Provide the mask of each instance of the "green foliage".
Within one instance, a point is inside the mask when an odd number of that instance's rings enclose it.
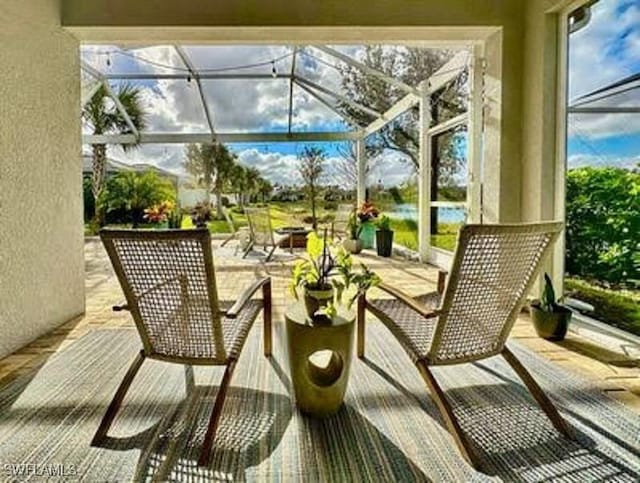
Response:
[[[344,292],[352,286],[356,286],[356,293],[350,299],[348,304],[349,308],[360,294],[364,294],[368,289],[380,283],[380,278],[362,263],[359,270],[354,270],[351,254],[341,246],[329,246],[326,239],[326,232],[322,239],[314,231],[307,236],[306,258],[297,262],[292,269],[292,279],[289,287],[293,296],[297,298],[297,288],[302,287],[314,289],[324,289],[328,287],[333,287],[336,293],[336,299],[341,302]]]
[[[552,281],[548,273],[544,273],[544,287],[540,303],[541,308],[545,311],[549,312],[553,312],[557,306],[555,294],[555,291],[553,287]]]
[[[124,213],[135,226],[142,222],[144,210],[166,201],[175,202],[176,196],[175,188],[171,182],[162,178],[155,172],[150,170],[140,173],[132,171],[120,172],[108,180],[106,187],[99,200],[99,205],[108,213],[116,211]]]
[[[357,240],[362,230],[362,226],[357,215],[355,211],[350,214],[347,225],[347,231],[349,235],[349,239],[353,240]]]
[[[311,206],[312,228],[317,229],[316,206],[317,198],[319,194],[320,184],[321,177],[324,171],[324,164],[326,157],[326,153],[323,149],[313,146],[305,146],[299,157],[299,165],[298,170],[303,182],[304,188]]]
[[[382,215],[377,221],[376,223],[377,227],[380,231],[391,231],[391,220],[388,216],[384,215]]]
[[[636,292],[625,290],[612,290],[603,288],[578,279],[569,278],[565,280],[566,295],[588,303],[594,306],[595,311],[592,316],[608,324],[640,336],[640,295]]]
[[[637,285],[639,280],[640,256],[638,248],[640,243],[640,173],[618,168],[606,168],[584,167],[568,171],[566,189],[567,195],[566,218],[566,267],[569,274],[617,285]]]

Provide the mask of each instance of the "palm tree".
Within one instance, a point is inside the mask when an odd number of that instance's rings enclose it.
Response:
[[[260,172],[257,168],[253,167],[249,167],[245,169],[246,192],[249,196],[250,202],[257,193],[259,189],[259,184],[262,178]]]
[[[242,207],[244,203],[244,195],[246,191],[247,183],[247,169],[243,165],[239,164],[235,164],[231,170],[231,175],[229,180],[231,189],[236,195],[237,200],[237,204]]]
[[[263,204],[267,202],[267,197],[270,197],[273,191],[273,187],[270,181],[264,178],[260,178],[258,185],[258,193],[261,195]]]
[[[117,108],[108,93],[106,88],[103,84],[85,105],[82,110],[82,118],[92,126],[94,135],[111,134],[128,134],[132,132],[124,117]],[[139,131],[144,129],[146,113],[142,104],[140,89],[130,84],[124,84],[119,87],[115,94],[126,111],[132,123]],[[99,197],[104,187],[106,172],[107,144],[95,144],[91,147],[93,151],[92,168],[92,192],[97,208]],[[139,144],[122,144],[123,151],[136,148]],[[100,209],[96,208],[96,218],[100,218],[98,213]]]
[[[222,193],[226,181],[230,176],[235,163],[236,158],[234,154],[230,152],[226,146],[221,143],[215,142],[212,144],[192,144],[187,146],[186,156],[183,164],[187,172],[200,180],[209,194],[213,190],[216,196],[216,216],[219,220],[224,218],[222,211]]]

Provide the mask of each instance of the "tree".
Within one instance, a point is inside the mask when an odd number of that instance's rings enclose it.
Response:
[[[183,164],[187,172],[198,179],[199,179],[209,194],[212,190],[212,185],[216,198],[216,218],[221,219],[225,218],[222,212],[222,196],[224,187],[229,177],[236,162],[236,156],[222,143],[215,142],[212,144],[191,144],[187,146],[186,151],[185,160]]]
[[[247,167],[245,170],[246,194],[248,195],[250,203],[259,190],[260,184],[262,178],[260,172],[257,168],[253,167]]]
[[[451,51],[415,48],[393,48],[378,46],[367,46],[361,61],[366,65],[409,84],[415,86],[435,73],[452,55]],[[417,170],[419,163],[419,110],[415,107],[367,138],[367,149],[373,157],[387,150],[398,152],[408,157],[414,170]],[[380,112],[385,112],[406,93],[385,82],[364,73],[356,67],[346,64],[340,67],[342,75],[342,86],[346,96],[355,101],[368,106]],[[453,184],[455,175],[464,163],[464,155],[461,149],[457,132],[449,131],[434,138],[433,145],[431,194],[433,199],[437,199],[439,182],[446,185]],[[433,123],[439,123],[460,114],[466,110],[467,98],[466,88],[467,76],[466,72],[454,81],[431,97]],[[338,108],[355,119],[362,125],[367,125],[375,119],[371,116],[345,103],[340,103]],[[437,233],[437,208],[432,210],[432,232]]]
[[[102,85],[85,105],[82,110],[82,119],[91,125],[95,135],[110,134],[128,134],[132,132],[124,117],[117,108],[113,100],[108,94],[107,89]],[[119,87],[115,94],[126,111],[132,123],[138,131],[143,130],[146,125],[146,113],[142,104],[140,89],[130,84],[124,84]],[[91,147],[93,151],[92,166],[92,192],[96,205],[104,186],[106,174],[107,144],[95,144]],[[120,145],[125,151],[136,148],[138,144],[128,144]],[[96,221],[100,221],[99,209],[95,211]]]
[[[261,196],[263,204],[267,202],[267,198],[270,198],[273,191],[273,187],[270,181],[264,178],[260,178],[258,185],[258,192]]]
[[[230,187],[236,196],[237,203],[241,208],[244,204],[244,199],[246,191],[247,184],[247,180],[246,169],[243,165],[239,164],[235,164],[231,170],[229,182]]]
[[[640,173],[620,168],[606,167],[582,167],[567,171],[566,186],[566,269],[569,274],[612,284],[633,286],[640,284],[640,255],[637,248],[640,243]]]
[[[307,146],[303,150],[299,158],[300,164],[298,168],[311,206],[312,216],[312,226],[314,230],[317,228],[316,205],[317,197],[319,189],[319,183],[324,170],[324,162],[326,158],[326,153],[320,148]]]
[[[176,192],[172,183],[168,180],[160,177],[155,171],[149,170],[141,173],[133,171],[120,172],[108,180],[106,189],[100,194],[99,203],[107,212],[118,210],[126,211],[129,215],[133,226],[135,229],[143,219],[144,210],[166,201],[175,202]]]

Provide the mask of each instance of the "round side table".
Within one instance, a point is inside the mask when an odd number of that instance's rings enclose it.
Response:
[[[339,307],[336,317],[312,320],[308,316],[302,303],[289,307],[285,314],[287,343],[291,378],[297,404],[303,412],[316,417],[326,417],[336,412],[342,404],[347,385],[352,356],[355,320],[355,313]]]

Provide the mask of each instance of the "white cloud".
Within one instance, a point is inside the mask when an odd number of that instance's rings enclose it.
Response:
[[[574,100],[599,88],[603,87],[637,72],[640,65],[640,4],[635,0],[601,0],[592,7],[592,17],[587,26],[571,35],[569,54],[569,99]],[[601,138],[615,135],[640,133],[640,116],[620,114],[588,114],[580,115],[570,114],[569,134],[589,138]],[[640,105],[640,90],[634,90],[623,96],[612,97],[597,104],[607,106]]]

